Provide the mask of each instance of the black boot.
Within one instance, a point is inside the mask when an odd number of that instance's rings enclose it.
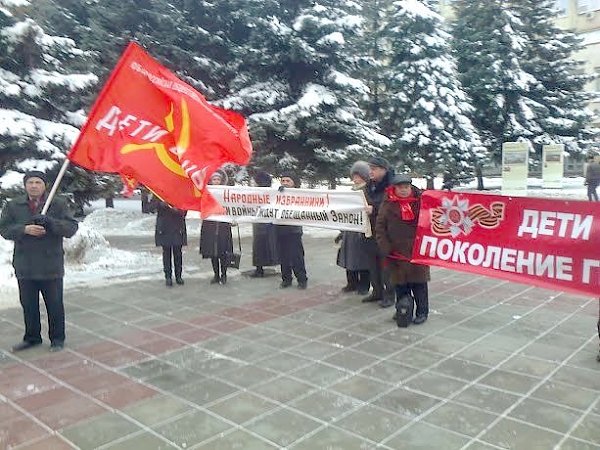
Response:
[[[227,277],[226,273],[224,274],[220,277],[219,284],[224,285],[227,283]]]
[[[260,278],[264,277],[264,271],[263,267],[259,266],[257,266],[254,272],[251,274],[250,275],[251,278]]]
[[[176,283],[179,285],[184,285],[184,280],[180,277],[176,277]]]
[[[216,273],[211,280],[210,283],[211,284],[218,284],[220,282],[220,278]]]
[[[171,278],[166,278],[165,280],[165,284],[167,287],[171,287],[173,286],[173,282]]]

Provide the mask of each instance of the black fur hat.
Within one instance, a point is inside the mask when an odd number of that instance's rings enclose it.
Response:
[[[253,177],[258,187],[270,187],[272,184],[272,178],[267,172],[263,171],[258,171]]]

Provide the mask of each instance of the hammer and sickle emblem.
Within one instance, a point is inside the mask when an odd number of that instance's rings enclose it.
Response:
[[[121,153],[126,154],[143,150],[151,150],[155,152],[158,158],[165,167],[172,172],[182,177],[189,178],[185,171],[179,163],[171,157],[171,153],[176,155],[179,160],[189,147],[190,139],[190,119],[188,107],[184,98],[181,102],[181,114],[182,116],[181,129],[175,149],[167,149],[164,144],[160,143],[127,144],[120,149]],[[174,116],[174,108],[172,103],[169,114],[165,118],[166,129],[170,132],[175,131]],[[196,188],[194,188],[194,193],[197,197],[201,196],[201,192]]]

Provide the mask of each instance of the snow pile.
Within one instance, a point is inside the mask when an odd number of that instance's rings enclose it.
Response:
[[[106,209],[99,209],[94,211],[85,218],[84,224],[88,227],[95,230],[102,235],[124,236],[129,235],[153,235],[154,233],[156,218],[154,215],[147,215],[134,211],[108,208]]]

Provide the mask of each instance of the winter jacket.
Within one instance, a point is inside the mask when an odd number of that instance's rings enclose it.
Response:
[[[233,252],[233,243],[230,223],[205,220],[201,223],[200,242],[200,247],[199,251],[203,258],[224,257],[229,251],[229,253]]]
[[[45,236],[35,237],[24,233],[25,226],[33,223],[33,217],[41,212],[44,203],[41,201],[36,211],[32,212],[29,206],[27,195],[11,200],[4,208],[0,220],[0,234],[6,239],[14,241],[13,265],[17,279],[28,279],[41,280],[62,278],[64,274],[64,261],[63,238],[73,237],[78,228],[78,223],[73,217],[65,200],[59,197],[54,198],[46,215],[48,223]]]
[[[274,266],[279,264],[279,258],[277,244],[276,230],[275,225],[268,223],[257,223],[253,225],[253,247],[252,264],[255,266]]]
[[[600,182],[600,163],[594,162],[590,162],[587,167],[586,171],[586,175],[585,178],[587,183],[592,184],[599,184]]]
[[[373,210],[369,217],[370,217],[373,238],[376,238],[376,223],[380,208],[385,196],[385,191],[394,175],[393,169],[389,169],[383,179],[378,182],[372,180],[367,183],[365,194],[368,204],[372,206]]]
[[[399,254],[410,260],[416,234],[420,204],[421,191],[413,186],[413,196],[419,200],[412,205],[415,219],[409,222],[402,219],[400,206],[385,198],[380,208],[376,226],[377,243],[382,254],[386,256],[395,254]],[[392,283],[396,284],[417,283],[426,283],[430,278],[430,271],[428,266],[413,264],[405,260],[386,258]]]
[[[168,247],[183,246],[187,245],[187,232],[185,219],[187,212],[170,206],[166,203],[161,201],[156,201],[157,216],[155,232],[155,242],[156,246]]]

